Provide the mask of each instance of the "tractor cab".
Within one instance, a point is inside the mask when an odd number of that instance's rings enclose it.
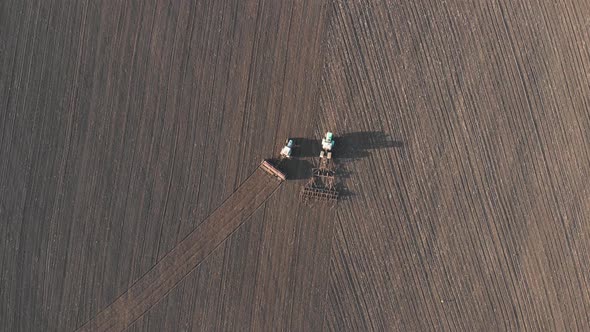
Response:
[[[327,132],[325,136],[322,140],[322,149],[326,152],[331,152],[332,148],[333,150],[334,144],[333,133],[331,132]]]
[[[291,139],[287,139],[286,142],[285,146],[282,149],[280,154],[282,158],[290,159],[292,155],[292,151],[294,146],[294,141]]]

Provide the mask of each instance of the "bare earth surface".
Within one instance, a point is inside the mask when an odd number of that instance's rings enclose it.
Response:
[[[506,0],[484,1],[322,1],[214,0],[192,1],[120,1],[6,0],[0,2],[0,331],[128,330],[132,331],[273,330],[559,330],[590,330],[590,3],[584,1]],[[336,151],[344,197],[335,209],[302,205],[297,197],[316,155],[315,142],[328,129],[337,133]],[[277,154],[286,137],[298,137],[300,157],[285,166],[290,180],[282,183],[257,168],[261,160]]]

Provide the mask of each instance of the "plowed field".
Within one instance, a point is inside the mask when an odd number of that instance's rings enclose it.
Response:
[[[590,3],[581,0],[409,1],[171,0],[123,1],[5,0],[0,2],[0,331],[129,330],[133,331],[420,330],[590,330],[590,98]],[[319,151],[318,140],[327,129],[336,133],[335,156],[343,198],[334,209],[304,205],[297,198]],[[263,158],[276,157],[286,137],[297,138],[296,158],[283,165],[290,179],[282,183],[257,168]]]

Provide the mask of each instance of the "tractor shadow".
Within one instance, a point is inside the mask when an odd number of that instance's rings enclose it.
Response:
[[[337,190],[339,195],[338,198],[341,201],[347,201],[352,199],[356,194],[348,189],[346,186],[345,187],[341,181],[336,187],[336,191]]]
[[[404,145],[402,141],[392,139],[390,136],[382,131],[363,131],[344,134],[336,137],[336,145],[334,153],[335,157],[341,160],[344,159],[349,159],[354,160],[368,157],[373,151],[378,150],[394,148],[400,148]]]
[[[320,153],[321,149],[321,139],[302,138],[300,137],[298,138],[293,138],[295,145],[293,152],[294,158],[305,158],[318,157]]]
[[[312,168],[316,167],[311,161],[295,157],[288,160],[286,159],[281,162],[279,168],[286,174],[288,180],[296,180],[309,179],[311,176]]]

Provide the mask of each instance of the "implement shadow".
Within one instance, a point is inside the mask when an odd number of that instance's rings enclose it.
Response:
[[[339,179],[338,188],[341,200],[351,200],[356,194],[348,188],[346,184],[347,180],[352,177],[354,173],[353,168],[354,161],[360,159],[369,157],[374,151],[385,149],[402,148],[404,145],[402,141],[392,139],[390,136],[382,131],[363,131],[344,134],[336,137],[336,144],[333,153],[337,166],[336,174]]]

